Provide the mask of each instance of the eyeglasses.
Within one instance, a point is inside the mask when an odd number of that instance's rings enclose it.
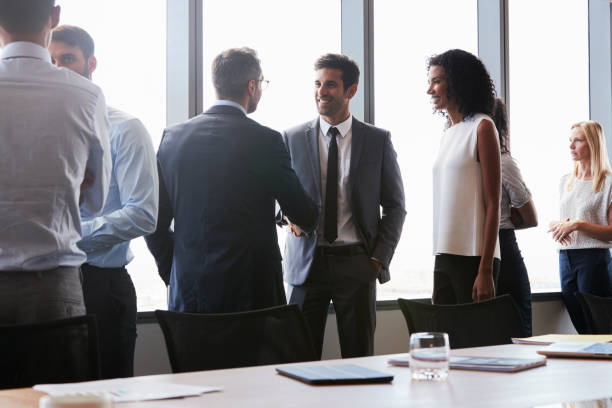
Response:
[[[270,82],[270,80],[268,80],[261,78],[263,79],[258,79],[257,81],[261,83],[261,89],[262,91],[267,89]]]

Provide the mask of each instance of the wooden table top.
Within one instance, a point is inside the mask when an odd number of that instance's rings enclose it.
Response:
[[[266,366],[140,377],[142,379],[194,385],[219,386],[224,390],[219,392],[181,399],[116,404],[121,408],[144,407],[225,407],[375,407],[526,407],[563,402],[609,398],[612,394],[612,360],[558,359],[548,359],[547,365],[517,373],[503,373],[451,370],[446,382],[412,382],[409,368],[388,366],[387,361],[390,355],[344,360],[331,360],[301,364],[341,364],[351,363],[390,373],[395,376],[392,384],[311,386],[276,374],[275,366]],[[494,357],[540,357],[535,351],[542,346],[518,345],[504,345],[487,347],[453,350],[454,355]],[[29,388],[24,389],[0,391],[0,407],[37,407],[39,398],[44,394]]]

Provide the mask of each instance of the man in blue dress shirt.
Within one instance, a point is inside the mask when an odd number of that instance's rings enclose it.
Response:
[[[154,231],[158,208],[158,183],[154,149],[149,134],[139,120],[119,110],[109,107],[108,112],[110,123],[110,139],[113,169],[107,201],[102,213],[96,217],[82,208],[82,240],[77,244],[87,255],[87,262],[82,265],[84,298],[88,314],[96,314],[100,336],[101,372],[103,378],[127,377],[133,375],[133,363],[136,334],[136,293],[131,279],[125,267],[133,258],[129,245],[130,240]],[[53,31],[49,49],[53,62],[59,67],[64,67],[90,79],[97,63],[94,53],[94,41],[88,33],[79,27],[62,26]]]

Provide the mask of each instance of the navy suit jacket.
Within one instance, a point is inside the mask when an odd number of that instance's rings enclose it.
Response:
[[[402,179],[389,132],[365,123],[353,118],[352,127],[351,159],[349,171],[348,196],[355,225],[368,254],[383,263],[383,269],[378,279],[382,284],[390,279],[389,264],[400,237],[406,212]],[[320,163],[318,143],[319,137],[319,117],[313,121],[305,123],[283,133],[283,137],[290,153],[293,167],[307,192],[321,208],[322,204]],[[285,280],[291,285],[302,285],[308,276],[317,244],[317,236],[316,231],[297,238],[292,234],[287,234],[284,263]]]
[[[198,117],[166,129],[158,153],[158,165],[160,181],[160,203],[157,231],[147,238],[147,243],[156,260],[160,275],[170,286],[169,310],[208,313],[235,312],[285,304],[280,253],[277,240],[275,217],[275,199],[280,205],[283,212],[302,228],[309,231],[316,225],[320,209],[303,189],[291,165],[290,158],[280,134],[253,121],[236,107],[216,105]],[[174,219],[174,230],[169,228]]]

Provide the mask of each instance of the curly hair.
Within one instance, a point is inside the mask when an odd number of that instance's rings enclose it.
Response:
[[[493,112],[492,118],[498,132],[499,137],[500,147],[501,153],[509,153],[510,151],[509,129],[507,111],[505,103],[500,98],[496,98],[494,103]]]
[[[432,56],[428,61],[428,72],[432,65],[443,67],[446,77],[448,95],[452,97],[458,105],[459,111],[466,118],[478,113],[482,113],[492,116],[494,103],[496,95],[494,84],[487,70],[481,60],[472,54],[463,50],[457,49],[453,49],[440,54]]]

